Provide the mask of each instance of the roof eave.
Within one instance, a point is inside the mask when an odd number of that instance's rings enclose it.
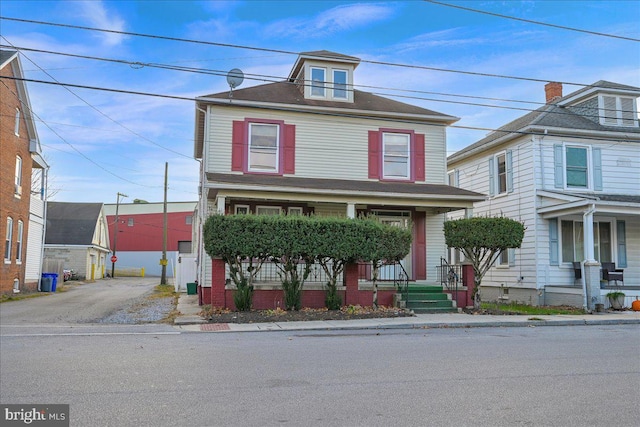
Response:
[[[289,104],[274,103],[258,101],[250,101],[242,100],[199,97],[195,101],[206,103],[215,104],[219,106],[232,107],[240,107],[269,109],[283,111],[316,113],[321,114],[334,115],[338,114],[342,116],[349,115],[365,118],[371,117],[380,118],[391,118],[423,122],[436,122],[448,125],[452,124],[461,119],[455,116],[443,115],[427,115],[404,113],[400,113],[389,111],[363,110],[339,108],[340,107],[329,107]]]

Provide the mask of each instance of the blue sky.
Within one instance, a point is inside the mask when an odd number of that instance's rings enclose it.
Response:
[[[640,42],[537,25],[420,1],[400,2],[258,1],[1,1],[0,16],[265,49],[295,52],[326,49],[373,61],[588,85],[602,79],[640,87]],[[129,195],[128,199],[163,200],[164,163],[169,162],[169,201],[197,200],[198,164],[193,158],[194,102],[38,83],[27,83],[32,106],[39,119],[37,128],[45,157],[51,166],[51,190],[55,201],[115,203],[117,191]],[[365,63],[357,68],[354,83],[378,88],[359,88],[381,94],[414,97],[396,99],[462,118],[448,133],[449,154],[481,138],[488,132],[544,103],[544,82]],[[0,41],[3,45],[94,57],[222,71],[239,68],[247,74],[286,77],[297,56],[293,54],[174,41],[5,20],[0,20]],[[191,98],[228,90],[224,76],[129,65],[25,50],[21,61],[27,78],[86,86]],[[452,4],[525,19],[625,37],[640,39],[640,1],[446,1]],[[241,87],[265,83],[247,78]],[[564,94],[582,87],[564,84]],[[522,102],[484,100],[470,97],[488,97]]]

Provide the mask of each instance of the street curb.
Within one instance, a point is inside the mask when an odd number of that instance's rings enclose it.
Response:
[[[528,327],[571,326],[592,326],[640,324],[640,319],[578,319],[574,320],[543,320],[510,322],[506,321],[464,322],[446,323],[448,322],[394,324],[368,325],[323,325],[304,327],[293,326],[288,329],[286,322],[278,323],[276,327],[268,327],[264,325],[275,325],[271,323],[265,324],[242,324],[228,323],[225,325],[246,325],[247,329],[236,330],[232,329],[209,331],[198,330],[193,332],[213,332],[217,333],[240,332],[270,332],[293,331],[326,331],[335,330],[339,331],[374,330],[451,329],[460,329],[498,327]],[[175,326],[198,326],[210,323],[203,320],[199,322],[180,323],[176,322]]]

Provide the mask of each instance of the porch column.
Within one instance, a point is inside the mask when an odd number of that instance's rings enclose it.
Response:
[[[353,219],[356,217],[355,204],[353,203],[348,203],[347,206],[347,217]]]
[[[217,210],[218,214],[223,215],[225,215],[225,207],[226,197],[222,196],[218,196],[217,199]]]
[[[584,266],[587,310],[595,310],[595,304],[601,303],[600,278],[600,263],[595,259],[594,244],[594,234],[593,215],[595,211],[595,205],[591,205],[583,215],[584,249],[585,259]]]
[[[583,219],[584,249],[585,253],[584,253],[586,262],[596,262],[594,255],[594,234],[593,215],[595,211],[595,206],[591,205],[583,215]]]

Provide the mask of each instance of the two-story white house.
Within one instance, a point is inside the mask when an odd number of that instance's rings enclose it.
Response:
[[[414,237],[411,252],[403,263],[411,280],[435,280],[436,267],[446,252],[443,233],[444,214],[452,210],[471,208],[474,201],[483,200],[484,195],[446,185],[446,128],[458,118],[354,89],[354,75],[360,60],[354,57],[326,51],[300,53],[287,80],[199,97],[196,104],[194,157],[201,161],[200,194],[198,226],[211,214],[307,214],[355,217],[361,214],[377,214],[384,222],[412,227]],[[229,288],[225,286],[224,265],[207,257],[202,244],[198,244],[200,265],[198,282],[201,288],[201,303],[227,307]],[[254,298],[254,306],[260,309],[260,302]],[[380,304],[387,305],[390,301],[383,298]],[[265,307],[273,309],[273,299]]]
[[[505,252],[483,279],[481,293],[483,301],[499,299],[523,302],[535,305],[566,304],[593,309],[597,303],[606,303],[605,295],[612,288],[620,287],[626,295],[627,307],[640,292],[640,133],[636,100],[640,95],[640,88],[603,81],[598,82],[562,97],[562,84],[554,82],[546,85],[546,105],[509,123],[475,143],[448,157],[449,183],[461,188],[489,194],[488,199],[474,204],[474,215],[505,216],[522,221],[526,227],[525,237],[521,248]],[[608,274],[613,266],[623,272],[615,276]]]

